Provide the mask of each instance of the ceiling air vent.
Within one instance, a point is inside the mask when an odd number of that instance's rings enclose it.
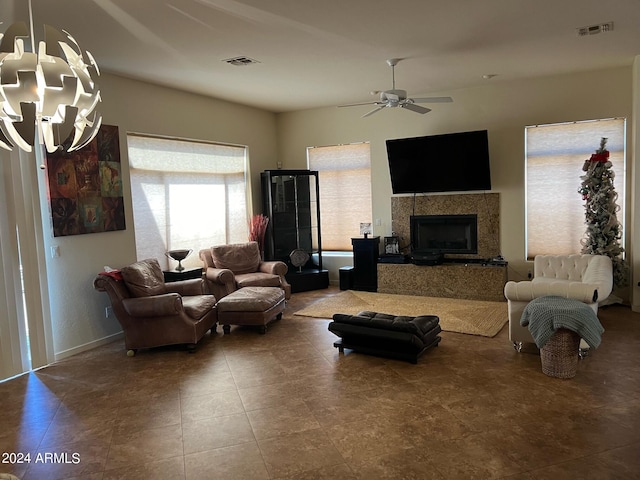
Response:
[[[605,32],[613,31],[613,22],[606,23],[588,26],[582,27],[576,29],[578,36],[584,36],[593,35]]]
[[[260,63],[259,61],[243,56],[237,56],[239,57],[235,57],[223,60],[225,62],[231,65],[238,66],[243,66],[255,64]]]

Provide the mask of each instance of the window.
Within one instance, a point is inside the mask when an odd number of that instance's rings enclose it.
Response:
[[[248,221],[245,171],[246,147],[134,135],[128,135],[128,141],[137,259],[156,258],[162,263],[166,251],[176,249],[192,249],[193,253],[182,263],[186,267],[202,266],[198,254],[199,250],[219,244],[242,242],[248,239]]]
[[[538,254],[563,254],[578,253],[582,250],[581,239],[585,236],[584,203],[578,191],[581,185],[582,168],[584,163],[599,147],[601,138],[606,137],[615,176],[614,184],[621,209],[617,216],[619,222],[624,223],[625,151],[625,119],[608,119],[602,120],[525,127],[526,156],[526,196],[527,258],[531,259]]]
[[[319,180],[322,245],[323,250],[336,251],[352,251],[351,238],[360,236],[360,223],[371,223],[372,214],[371,201],[371,182],[370,149],[369,143],[318,147],[308,147],[307,152],[309,169],[318,171]]]

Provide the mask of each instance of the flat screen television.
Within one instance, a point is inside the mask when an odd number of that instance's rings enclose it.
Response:
[[[488,134],[486,130],[428,136],[387,140],[386,145],[391,178],[392,190],[394,194],[466,191],[485,191],[491,189],[491,181],[488,142]]]

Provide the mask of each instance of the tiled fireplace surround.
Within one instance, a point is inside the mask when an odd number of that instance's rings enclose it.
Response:
[[[438,266],[419,266],[411,264],[378,264],[378,292],[402,294],[498,301],[504,301],[503,290],[507,275],[506,266],[483,265],[482,263],[446,263]],[[486,193],[482,194],[472,194],[405,196],[392,197],[392,229],[400,238],[401,246],[410,243],[410,215],[450,215],[473,214],[477,215],[478,229],[478,253],[474,255],[465,255],[464,258],[477,259],[490,259],[500,254],[500,197],[498,193]]]

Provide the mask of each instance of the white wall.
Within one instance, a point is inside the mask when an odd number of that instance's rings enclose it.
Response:
[[[224,142],[249,146],[253,190],[259,193],[259,172],[267,168],[276,168],[276,123],[275,114],[257,109],[147,84],[111,75],[102,75],[100,82],[103,101],[100,107],[105,123],[119,126],[124,191],[126,230],[122,231],[53,238],[46,201],[46,191],[40,189],[45,220],[45,252],[50,252],[50,246],[59,246],[60,257],[47,259],[55,354],[58,359],[91,347],[122,330],[115,319],[105,319],[105,307],[109,304],[107,295],[93,290],[93,280],[106,264],[115,268],[123,266],[136,260],[126,140],[127,131]],[[253,206],[259,211],[261,197],[257,193],[253,199]],[[203,221],[206,221],[207,206],[202,204]]]
[[[489,136],[493,191],[501,193],[501,236],[502,254],[509,263],[509,275],[511,279],[524,279],[531,265],[525,260],[524,129],[528,125],[613,117],[627,117],[630,131],[632,112],[632,68],[617,68],[578,74],[539,78],[515,82],[500,82],[499,77],[487,82],[486,86],[470,89],[436,92],[429,92],[429,96],[451,95],[455,102],[451,104],[435,104],[431,113],[421,115],[399,109],[388,109],[363,119],[359,118],[369,107],[315,109],[278,115],[278,141],[279,157],[285,168],[304,168],[306,164],[305,147],[365,141],[371,141],[373,219],[381,219],[381,226],[374,226],[374,235],[391,235],[391,189],[385,145],[385,139],[484,129],[489,130]],[[600,138],[594,138],[594,151],[599,146]],[[629,147],[628,168],[631,163],[631,152]]]

